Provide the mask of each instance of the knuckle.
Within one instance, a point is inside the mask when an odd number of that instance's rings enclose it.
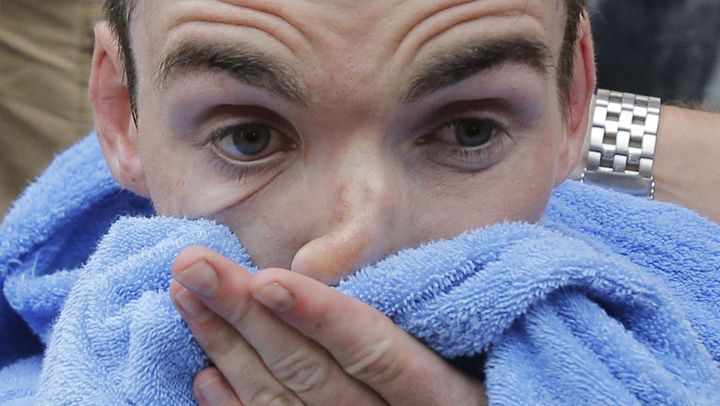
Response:
[[[350,362],[343,366],[344,371],[350,375],[360,380],[369,384],[382,383],[387,383],[395,380],[402,370],[398,367],[398,357],[395,351],[390,351],[393,347],[390,341],[384,340],[373,343],[368,347],[356,352],[355,356],[350,359]]]
[[[257,391],[251,398],[247,404],[247,406],[291,406],[302,405],[302,403],[288,392],[280,391],[270,388],[264,388]]]
[[[299,394],[311,392],[318,390],[329,380],[331,369],[330,363],[326,356],[315,353],[306,349],[297,350],[275,364],[272,369],[275,376],[279,380],[287,387],[294,392]]]

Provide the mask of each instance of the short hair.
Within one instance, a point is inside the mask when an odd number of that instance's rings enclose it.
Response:
[[[137,78],[135,60],[131,45],[130,28],[130,23],[137,0],[105,0],[104,7],[106,18],[117,37],[119,45],[119,53],[123,61],[125,71],[125,75],[129,96],[131,111],[134,120],[137,124]],[[563,45],[558,64],[558,88],[561,105],[567,105],[569,99],[570,85],[573,74],[574,51],[578,37],[578,28],[582,15],[585,11],[585,0],[565,0],[567,15]]]

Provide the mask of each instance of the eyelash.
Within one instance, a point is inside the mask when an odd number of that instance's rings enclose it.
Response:
[[[214,145],[224,138],[229,136],[228,131],[238,126],[238,124],[231,124],[214,130],[203,143],[202,147],[210,151],[212,166],[216,169],[223,175],[228,177],[237,179],[238,182],[242,183],[244,179],[250,176],[262,173],[272,167],[271,162],[265,162],[249,164],[232,163],[214,150]],[[269,124],[258,122],[258,123],[278,131],[276,128]],[[241,124],[248,125],[255,122],[249,122]]]
[[[446,154],[446,158],[459,160],[465,162],[440,162],[451,165],[456,164],[473,166],[486,165],[482,168],[491,166],[486,164],[501,155],[507,144],[507,142],[510,138],[507,128],[497,120],[492,118],[479,116],[454,119],[447,122],[433,129],[430,134],[423,137],[419,140],[421,144],[435,144],[429,145],[432,156],[437,158],[439,154]],[[441,131],[467,123],[468,122],[482,122],[492,126],[493,132],[490,139],[484,145],[473,147],[465,147],[458,145],[445,144],[440,147],[436,146],[441,142],[431,142],[426,139]],[[473,168],[464,168],[468,170],[473,170]],[[442,161],[442,155],[440,155]]]

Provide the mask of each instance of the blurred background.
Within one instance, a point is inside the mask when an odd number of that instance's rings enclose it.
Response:
[[[42,171],[55,154],[92,129],[91,113],[86,94],[86,89],[93,44],[92,26],[102,15],[102,0],[0,0],[0,219],[23,188]],[[720,112],[720,0],[588,0],[596,43],[600,87],[660,97],[667,101]]]
[[[717,61],[720,50],[720,0],[588,0],[596,45],[599,87],[661,97],[663,100],[698,106],[720,111],[720,66]]]
[[[102,18],[102,0],[0,0],[0,219],[4,216],[11,202],[24,187],[41,172],[55,154],[92,129],[92,121],[86,91],[93,46],[93,24]]]

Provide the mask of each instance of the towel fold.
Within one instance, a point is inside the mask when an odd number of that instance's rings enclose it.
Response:
[[[568,182],[557,189],[541,224],[501,224],[469,232],[452,239],[402,251],[343,280],[337,289],[375,307],[445,358],[469,357],[485,375],[490,404],[720,404],[720,227],[686,210]],[[149,202],[119,190],[100,163],[96,141],[88,139],[65,154],[26,194],[0,228],[0,273],[6,304],[0,298],[0,366],[16,363],[0,371],[0,376],[18,376],[14,381],[0,380],[0,399],[23,398],[36,391],[38,404],[194,404],[190,382],[207,361],[169,300],[170,264],[183,248],[197,244],[211,247],[255,272],[250,258],[231,230],[210,221],[154,217]],[[33,200],[65,185],[58,180],[91,170],[98,177],[66,192],[66,203],[41,219],[33,218],[55,202]],[[47,344],[38,385],[39,358],[19,362],[15,350],[30,333],[20,318]],[[122,212],[131,216],[115,221]]]

